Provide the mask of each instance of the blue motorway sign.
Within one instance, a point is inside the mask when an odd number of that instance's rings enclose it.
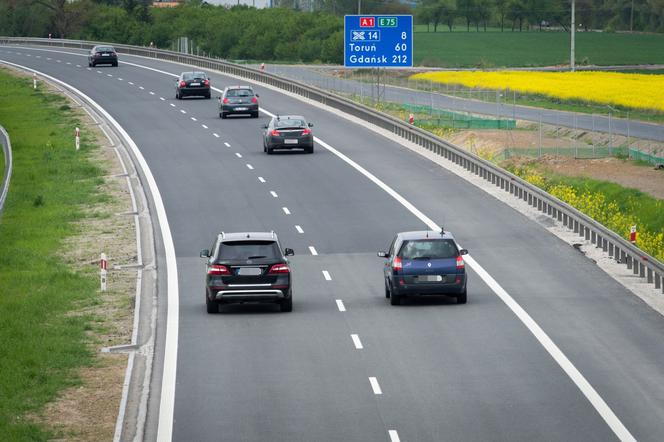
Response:
[[[412,15],[346,15],[344,23],[344,66],[354,68],[393,67],[413,67],[413,51],[412,36],[413,24]]]

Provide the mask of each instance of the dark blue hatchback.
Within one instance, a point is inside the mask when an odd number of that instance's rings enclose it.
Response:
[[[468,253],[466,249],[461,249],[450,232],[418,231],[398,233],[393,240],[388,252],[378,252],[378,256],[387,259],[384,266],[385,296],[390,299],[392,305],[400,305],[402,297],[414,295],[448,295],[456,297],[458,304],[465,304],[467,300],[467,278],[464,261],[462,256]]]

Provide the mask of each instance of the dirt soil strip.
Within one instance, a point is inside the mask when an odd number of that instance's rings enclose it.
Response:
[[[107,291],[103,292],[101,303],[90,310],[75,312],[71,314],[93,314],[95,321],[88,333],[89,345],[96,356],[93,365],[79,368],[80,385],[62,391],[54,402],[48,404],[41,413],[31,418],[53,430],[61,440],[74,441],[112,441],[116,432],[116,421],[122,397],[128,358],[127,353],[101,352],[107,347],[131,344],[134,325],[134,310],[137,282],[141,272],[134,267],[140,254],[137,248],[137,227],[134,217],[136,208],[126,170],[114,146],[90,113],[78,101],[58,87],[41,79],[39,87],[64,97],[69,101],[72,111],[82,124],[81,133],[91,137],[98,148],[92,151],[91,160],[105,172],[104,181],[99,190],[109,196],[109,201],[83,208],[89,215],[77,225],[78,234],[68,239],[61,251],[61,257],[76,272],[98,274],[100,253],[107,253],[108,263]],[[14,70],[18,75],[30,76],[19,70]]]

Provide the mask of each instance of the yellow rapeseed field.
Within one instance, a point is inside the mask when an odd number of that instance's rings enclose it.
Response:
[[[429,80],[446,84],[458,84],[466,87],[497,90],[509,89],[522,93],[543,95],[559,99],[590,102],[621,106],[629,108],[664,111],[664,75],[651,74],[633,74],[606,72],[537,72],[503,71],[490,72],[478,71],[445,71],[443,72],[427,72],[414,75],[410,78]]]

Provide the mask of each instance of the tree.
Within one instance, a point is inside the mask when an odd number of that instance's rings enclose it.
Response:
[[[502,33],[504,30],[504,21],[508,10],[509,0],[494,0],[495,7],[496,11],[498,14],[501,30]]]
[[[477,15],[476,10],[477,12],[476,5],[476,0],[458,0],[458,6],[459,16],[466,18],[467,30],[469,32],[471,22],[475,21]]]
[[[476,7],[476,22],[478,26],[480,21],[482,22],[485,33],[487,29],[487,22],[490,18],[494,3],[492,2],[495,0],[477,0]]]
[[[522,1],[523,0],[510,0],[509,7],[508,17],[512,22],[512,31],[514,31],[517,20],[519,24],[519,30],[521,33],[523,25],[523,21],[526,16],[526,7]]]

